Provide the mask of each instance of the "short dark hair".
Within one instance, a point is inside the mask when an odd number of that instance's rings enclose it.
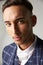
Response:
[[[23,5],[32,12],[33,8],[32,4],[27,0],[5,0],[7,1],[3,4],[2,8],[2,12],[4,12],[5,8],[9,7],[13,5]]]

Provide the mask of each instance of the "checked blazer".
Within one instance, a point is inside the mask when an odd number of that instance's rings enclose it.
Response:
[[[17,48],[17,47],[15,43],[13,43],[9,45],[4,48],[2,54],[2,65],[20,65],[18,59],[17,54],[16,56]],[[41,40],[41,39],[37,37],[37,41],[36,44],[35,49],[32,55],[25,65],[43,65],[43,40]]]

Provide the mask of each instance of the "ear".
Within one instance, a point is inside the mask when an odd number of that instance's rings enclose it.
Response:
[[[36,25],[37,19],[38,18],[34,15],[32,15],[32,27]]]

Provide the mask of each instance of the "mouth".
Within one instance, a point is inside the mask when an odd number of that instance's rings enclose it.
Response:
[[[16,41],[20,41],[21,39],[21,37],[14,37],[12,38]]]

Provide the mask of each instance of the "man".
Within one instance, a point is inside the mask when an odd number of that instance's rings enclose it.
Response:
[[[25,0],[7,0],[4,4],[2,9],[3,13],[4,23],[5,21],[6,28],[10,36],[13,38],[14,41],[15,42],[5,47],[2,54],[2,58],[3,60],[2,65],[43,65],[43,41],[40,39],[35,35],[34,35],[33,31],[33,27],[34,27],[36,23],[36,19],[37,19],[35,15],[33,15],[33,11],[32,13],[33,7],[32,5],[29,1]]]

